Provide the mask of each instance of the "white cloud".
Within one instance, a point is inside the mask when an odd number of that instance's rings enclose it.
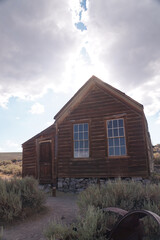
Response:
[[[26,0],[15,0],[14,2],[10,1],[5,1],[0,4],[0,30],[1,28],[0,37],[1,41],[0,50],[1,53],[0,58],[0,106],[5,107],[7,104],[8,98],[12,96],[17,96],[24,99],[33,99],[45,93],[48,87],[51,87],[56,90],[64,80],[64,73],[66,70],[66,62],[70,59],[72,54],[76,51],[79,39],[76,29],[72,21],[72,14],[69,3],[65,0],[59,1],[45,0],[47,1],[39,0],[32,1],[32,0],[24,1]]]
[[[159,72],[157,67],[160,62],[160,52],[159,48],[160,36],[159,32],[160,24],[159,13],[160,15],[160,5],[155,1],[150,0],[141,2],[136,0],[131,0],[127,2],[123,0],[118,1],[114,0],[102,1],[104,0],[98,0],[94,1],[89,1],[89,15],[87,24],[89,39],[89,44],[93,47],[90,49],[101,62],[104,62],[111,73],[113,79],[119,81],[123,84],[128,81],[128,87],[138,85],[154,76]]]
[[[160,124],[160,114],[159,112],[158,117],[156,123],[156,124]]]
[[[160,5],[159,1],[153,0],[142,1],[134,0],[124,1],[126,0],[98,0],[92,1],[87,0],[87,11],[83,10],[80,4],[80,0],[59,1],[45,0],[26,1],[24,0],[15,0],[14,3],[11,1],[4,1],[0,9],[0,26],[1,30],[0,35],[1,41],[0,50],[1,54],[0,59],[0,106],[6,107],[8,100],[11,96],[16,96],[22,99],[34,100],[46,92],[48,88],[61,92],[67,91],[73,92],[79,88],[90,76],[95,75],[103,80],[116,87],[133,97],[144,105],[147,115],[155,115],[160,109],[160,50],[159,46],[160,38]],[[82,10],[82,21],[87,26],[87,30],[82,32],[76,29],[75,24],[79,19],[79,14]]]
[[[87,51],[92,61],[92,65],[97,69],[96,65],[104,65],[103,72],[101,72],[99,76],[104,76],[102,79],[130,95],[135,96],[138,101],[145,105],[145,108],[148,115],[153,115],[160,110],[160,63],[160,50],[159,46],[160,38],[160,17],[159,19],[160,11],[160,2],[149,0],[145,1],[131,0],[126,2],[125,0],[109,0],[107,1],[99,0],[89,1],[88,10],[88,18],[86,19],[88,44],[87,45]]]
[[[43,105],[39,103],[34,103],[36,104],[33,104],[29,112],[33,114],[40,114],[44,113],[44,106]]]
[[[7,140],[5,144],[5,148],[4,150],[3,148],[4,152],[13,151],[13,152],[22,151],[21,144],[18,143],[13,140]]]

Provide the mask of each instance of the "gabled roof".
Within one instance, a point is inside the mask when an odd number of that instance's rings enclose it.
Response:
[[[124,93],[108,84],[104,82],[98,78],[94,76],[92,76],[76,93],[63,107],[55,116],[54,119],[58,122],[59,122],[63,121],[66,116],[74,109],[77,104],[81,102],[90,89],[91,89],[96,85],[117,98],[121,101],[126,103],[135,109],[140,112],[143,112],[143,105],[142,105]]]
[[[30,141],[38,138],[42,135],[46,134],[52,130],[53,132],[55,129],[55,125],[53,122],[53,124],[45,129],[39,133],[35,135],[34,136],[23,143],[22,146],[25,144]]]

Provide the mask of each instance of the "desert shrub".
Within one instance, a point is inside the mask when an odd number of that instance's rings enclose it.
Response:
[[[12,163],[12,161],[10,160],[3,160],[1,161],[0,162],[0,166],[5,166]]]
[[[56,239],[71,240],[99,240],[107,239],[105,238],[106,228],[106,218],[102,210],[101,209],[97,209],[93,206],[89,206],[85,215],[86,216],[78,216],[77,221],[75,224],[68,225],[58,222],[55,221],[50,223],[48,227],[45,232],[45,236],[50,240]]]
[[[149,207],[152,207],[152,203],[158,205],[156,206],[160,209],[160,185],[152,184],[147,184],[145,185],[140,182],[128,181],[123,181],[119,180],[114,182],[108,181],[108,183],[107,184],[100,187],[96,185],[92,185],[80,194],[78,198],[78,205],[82,213],[85,212],[88,207],[88,205],[92,205],[100,208],[111,207],[111,206],[123,208],[127,210],[139,209],[143,209],[146,204],[146,203],[150,203]],[[156,213],[160,215],[160,210]],[[153,209],[149,209],[147,210],[151,210]]]
[[[78,202],[79,207],[82,214],[87,211],[89,205],[93,205],[97,208],[101,208],[112,207],[112,206],[121,208],[127,210],[142,209],[146,209],[154,212],[160,215],[160,184],[147,184],[145,185],[140,182],[124,181],[119,180],[114,182],[109,181],[106,185],[102,185],[101,187],[94,185],[91,186],[79,195]],[[160,237],[159,233],[157,224],[151,219],[147,220],[147,217],[144,221],[145,225],[145,231],[147,236],[150,237],[156,236],[158,240]],[[113,221],[109,226],[113,226],[115,219]]]
[[[160,164],[160,153],[158,152],[157,152],[153,154],[154,156],[154,163],[156,164]]]
[[[160,173],[157,173],[155,172],[151,174],[150,179],[151,183],[154,184],[160,184]]]
[[[23,217],[27,215],[29,211],[32,212],[38,211],[42,206],[45,200],[45,196],[43,192],[38,189],[38,184],[36,180],[30,177],[27,177],[23,179],[18,179],[4,180],[0,179],[0,219],[3,221],[11,221],[16,218]]]
[[[0,161],[0,172],[4,174],[17,176],[21,176],[22,172],[22,161],[12,160],[3,160],[5,161]]]
[[[95,186],[97,185],[92,185],[78,196],[78,205],[80,210],[80,214],[77,218],[75,223],[67,226],[62,223],[52,222],[46,230],[44,235],[50,240],[58,239],[65,240],[75,239],[82,240],[100,240],[107,239],[107,229],[112,229],[113,226],[118,219],[118,214],[106,213],[103,212],[103,208],[110,207],[117,207],[128,210],[139,209],[147,209],[152,211],[160,215],[160,184],[147,184],[145,185],[140,182],[124,181],[119,180],[113,182],[109,181],[107,185]],[[151,239],[156,240],[160,239],[160,231],[159,227],[155,221],[151,218],[144,218],[145,234],[145,240],[149,240]]]
[[[68,225],[59,221],[55,221],[57,220],[53,221],[48,225],[48,226],[44,232],[45,237],[50,240],[55,240],[59,239],[68,240],[77,240],[77,231],[74,230],[74,225]]]
[[[21,184],[21,193],[22,207],[24,208],[28,207],[34,209],[36,208],[37,209],[41,208],[43,204],[45,201],[45,196],[44,192],[40,191],[38,187],[38,183],[34,178],[28,177],[26,177],[22,179]]]
[[[1,167],[0,171],[4,174],[8,174],[6,175],[10,174],[11,176],[11,174],[15,176],[20,176],[22,173],[22,167],[18,165],[8,164],[10,165],[6,165],[2,166]]]

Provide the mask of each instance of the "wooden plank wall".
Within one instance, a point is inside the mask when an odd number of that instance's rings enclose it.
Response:
[[[58,177],[73,177],[77,178],[86,177],[139,177],[137,176],[146,177],[148,174],[148,168],[146,163],[147,159],[145,140],[145,133],[143,116],[143,112],[139,112],[135,109],[128,105],[123,103],[115,97],[106,92],[98,87],[95,87],[74,110],[72,110],[69,116],[58,126]],[[126,157],[112,158],[107,156],[106,125],[106,121],[110,116],[112,120],[114,115],[119,115],[124,113],[124,116],[126,131],[127,148],[128,154]],[[78,121],[89,122],[90,140],[90,158],[82,159],[73,159],[73,140],[72,131],[73,124]]]
[[[36,179],[37,175],[37,166],[36,149],[36,144],[35,139],[32,139],[32,140],[28,142],[29,143],[23,145],[23,160],[22,171],[22,175],[24,176],[28,175],[29,177],[30,175],[35,177]]]
[[[31,139],[26,142],[22,145],[23,149],[22,167],[22,176],[34,176],[32,177],[38,178],[38,174],[37,157],[37,140],[49,139],[53,140],[54,138],[55,132],[55,128],[52,124],[52,126],[48,128]],[[55,164],[54,159],[54,153],[53,155],[53,163],[51,164]]]

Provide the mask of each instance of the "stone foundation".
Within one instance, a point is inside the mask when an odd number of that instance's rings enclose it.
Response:
[[[60,191],[67,192],[74,192],[74,193],[83,191],[84,190],[90,185],[95,184],[107,184],[108,180],[116,180],[116,178],[111,179],[105,178],[71,178],[59,178],[58,181],[57,185],[57,189]],[[132,179],[134,181],[139,181],[144,183],[145,184],[149,183],[151,181],[147,179],[143,179],[140,177],[136,177],[134,178],[125,178],[122,180],[128,181]]]
[[[98,183],[98,179],[96,178],[77,178],[79,179],[75,178],[59,178],[58,181],[58,186],[57,186],[59,191],[70,192],[80,192],[86,189],[89,185],[93,184],[97,184]],[[104,182],[105,184],[105,179]]]

